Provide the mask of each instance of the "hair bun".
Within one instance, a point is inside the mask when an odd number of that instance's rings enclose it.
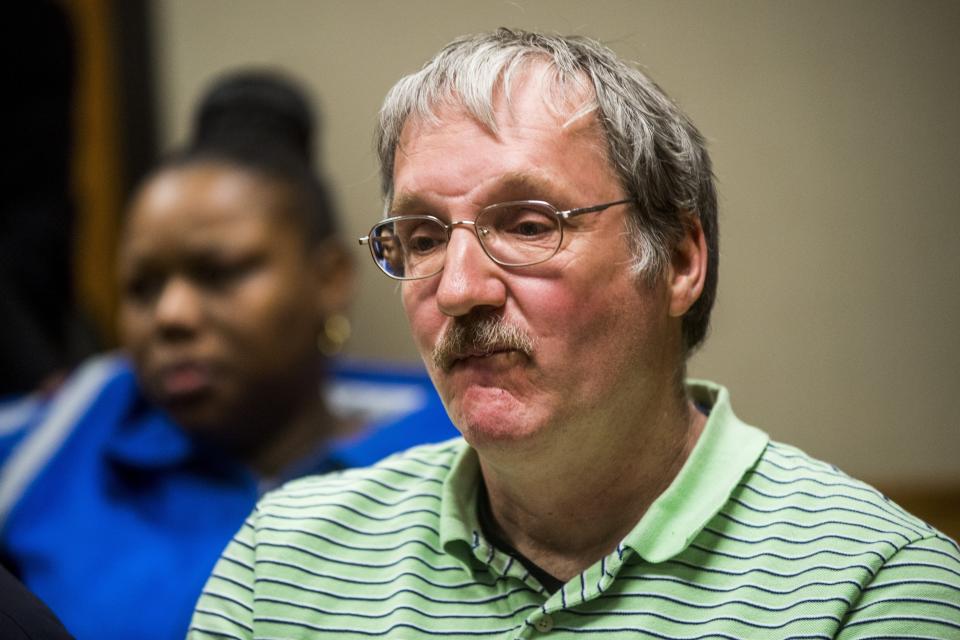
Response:
[[[311,104],[301,88],[292,80],[275,70],[243,69],[228,73],[215,80],[201,101],[195,113],[190,146],[194,151],[213,150],[258,152],[271,150],[294,155],[308,167],[312,167],[314,125]]]

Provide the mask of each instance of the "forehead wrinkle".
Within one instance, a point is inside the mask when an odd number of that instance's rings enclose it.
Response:
[[[496,177],[483,187],[483,191],[489,194],[504,193],[517,193],[522,195],[524,199],[534,199],[549,198],[547,194],[555,192],[560,185],[548,177],[531,172],[521,171],[511,171]],[[419,209],[428,209],[433,206],[429,199],[418,193],[410,192],[404,192],[397,195],[394,199],[391,211],[397,213],[392,215],[402,215],[404,211],[415,211]],[[486,204],[495,204],[493,201]],[[512,198],[516,196],[507,196]]]
[[[512,171],[499,176],[490,188],[495,191],[521,194],[526,199],[548,199],[558,191],[563,185],[559,184],[548,176],[539,172],[519,171]]]

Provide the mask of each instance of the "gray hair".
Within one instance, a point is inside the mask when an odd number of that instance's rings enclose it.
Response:
[[[636,273],[650,282],[663,275],[670,262],[673,248],[693,215],[699,217],[709,253],[704,292],[683,317],[683,342],[687,355],[704,341],[717,288],[718,251],[717,200],[710,160],[703,136],[676,104],[644,73],[624,61],[603,44],[585,37],[548,35],[502,28],[490,33],[463,37],[451,42],[419,71],[403,78],[389,91],[380,113],[376,142],[381,168],[382,189],[388,208],[392,200],[394,159],[402,130],[410,115],[438,123],[434,108],[446,105],[459,105],[493,133],[497,131],[494,102],[499,89],[509,99],[512,78],[530,62],[543,63],[551,75],[551,95],[545,97],[553,107],[559,109],[570,85],[591,88],[594,97],[576,111],[570,121],[594,112],[604,133],[611,163],[636,205],[634,214],[626,217]]]

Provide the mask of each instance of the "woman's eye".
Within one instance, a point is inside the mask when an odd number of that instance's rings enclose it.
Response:
[[[230,269],[225,267],[209,265],[205,265],[197,268],[194,272],[195,279],[199,282],[210,285],[218,285],[230,279]]]
[[[191,275],[199,285],[211,288],[222,288],[232,285],[255,270],[259,260],[241,260],[235,262],[213,263],[201,263],[194,265]]]
[[[135,302],[141,303],[146,302],[154,298],[162,288],[163,284],[163,278],[153,275],[142,274],[133,276],[125,281],[122,288],[126,297]]]

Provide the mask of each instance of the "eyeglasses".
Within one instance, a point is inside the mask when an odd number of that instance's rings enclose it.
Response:
[[[438,274],[444,269],[446,249],[453,228],[460,225],[472,227],[486,255],[497,264],[509,267],[525,267],[544,262],[556,254],[562,245],[564,220],[585,214],[599,212],[615,205],[630,203],[630,198],[603,204],[561,211],[546,202],[533,200],[514,201],[490,205],[480,210],[473,221],[466,220],[454,221],[448,224],[433,216],[425,215],[398,216],[386,218],[372,227],[368,235],[359,239],[359,244],[368,244],[375,264],[389,277],[400,280],[411,280],[427,278]]]

